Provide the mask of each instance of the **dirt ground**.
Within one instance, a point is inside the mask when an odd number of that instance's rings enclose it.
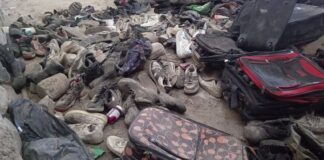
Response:
[[[200,89],[199,93],[193,96],[186,96],[182,90],[175,90],[171,92],[172,95],[179,98],[184,101],[187,106],[187,111],[185,116],[201,123],[205,124],[233,135],[237,137],[242,138],[242,131],[243,123],[239,116],[236,112],[230,110],[227,106],[225,102],[221,99],[214,98],[202,89]],[[30,15],[36,18],[43,13],[47,11],[51,11],[54,9],[62,9],[67,8],[69,4],[75,0],[55,0],[57,1],[49,0],[0,0],[0,6],[4,13],[7,18],[7,22],[8,24],[14,21],[20,16]],[[123,137],[127,137],[127,130],[122,119],[115,124],[107,126],[105,129],[105,136],[115,135]],[[93,5],[98,10],[106,8],[108,6],[113,6],[113,0],[82,0],[82,5]],[[104,156],[99,159],[101,160],[109,160],[113,159],[112,154],[107,150],[105,142],[99,145],[106,151]]]

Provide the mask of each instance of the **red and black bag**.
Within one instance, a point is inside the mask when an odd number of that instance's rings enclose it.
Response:
[[[129,130],[129,137],[130,141],[125,149],[122,159],[125,160],[138,160],[142,159],[151,160],[208,160],[227,159],[242,160],[247,159],[246,145],[238,139],[228,134],[199,123],[183,118],[164,110],[153,108],[148,108],[141,111],[130,127]]]
[[[229,105],[230,107],[239,109],[244,117],[248,119],[271,119],[303,113],[308,110],[319,109],[324,100],[324,71],[318,65],[302,55],[292,51],[280,52],[268,54],[262,54],[246,56],[242,56],[226,64],[222,79],[223,83],[224,94],[228,99]]]

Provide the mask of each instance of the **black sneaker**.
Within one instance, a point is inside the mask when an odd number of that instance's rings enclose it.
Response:
[[[92,53],[90,54],[86,54],[83,62],[84,66],[84,72],[83,76],[84,82],[87,86],[88,85],[95,79],[103,75],[103,70],[101,64],[97,61]]]
[[[117,106],[121,106],[122,100],[120,91],[117,89],[112,88],[111,85],[105,85],[100,89],[99,93],[94,96],[87,106],[86,110],[90,112],[103,112],[105,109],[105,107],[110,108],[116,107]]]

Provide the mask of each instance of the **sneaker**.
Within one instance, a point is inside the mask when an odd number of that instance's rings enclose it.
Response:
[[[80,76],[76,76],[70,83],[70,87],[66,93],[66,94],[61,97],[56,103],[55,111],[56,110],[62,112],[64,112],[70,108],[75,104],[76,100],[78,100],[79,99],[81,95],[80,95],[83,89],[84,89],[84,85],[82,80]]]
[[[199,90],[200,86],[199,88],[199,82],[197,70],[195,66],[194,65],[190,65],[186,70],[185,72],[185,76],[184,91],[187,94],[196,94]]]
[[[95,79],[103,75],[103,72],[102,67],[98,61],[97,61],[92,53],[87,53],[89,54],[85,54],[85,56],[82,62],[82,67],[84,68],[80,69],[81,73],[83,69],[84,72],[83,77],[84,78],[84,82],[87,86],[88,85]]]
[[[211,95],[217,98],[221,98],[222,96],[222,94],[221,81],[211,80],[213,81],[207,81],[203,80],[199,75],[199,83],[201,87],[202,88],[206,91]]]
[[[61,62],[63,58],[63,56],[62,56],[60,51],[60,47],[57,40],[55,39],[53,39],[48,43],[47,48],[49,48],[49,53],[47,59],[48,60],[57,60],[55,61]]]
[[[68,125],[73,131],[77,133],[77,134],[83,142],[87,143],[88,144],[94,144],[92,145],[98,144],[104,141],[103,137],[104,139],[103,129],[100,125],[96,124],[80,123],[78,124],[72,124]]]
[[[169,82],[167,78],[166,80],[166,76],[162,67],[157,61],[151,61],[149,65],[149,71],[148,69],[149,75],[156,85],[159,91],[161,92],[165,92],[165,87],[167,86],[171,86],[170,81]]]
[[[180,30],[177,32],[176,39],[176,49],[177,55],[178,57],[184,59],[182,58],[186,58],[191,57],[192,53],[191,49],[190,48],[192,41],[191,43],[191,38],[184,30]]]
[[[86,110],[90,112],[103,112],[106,106],[109,110],[110,109],[117,106],[121,106],[122,104],[122,99],[121,92],[117,89],[112,89],[112,87],[105,85],[100,89],[99,93],[94,96],[87,106]]]
[[[102,126],[102,129],[107,123],[107,118],[104,114],[96,113],[91,113],[81,110],[70,110],[72,111],[68,111],[64,116],[65,121],[72,124],[80,123],[97,124]]]
[[[184,70],[179,66],[175,68],[177,69],[176,70],[177,80],[175,86],[176,88],[180,89],[184,88],[185,74]]]
[[[119,157],[121,157],[123,152],[126,147],[128,141],[127,140],[127,139],[122,138],[115,136],[109,136],[107,139],[107,146],[110,151]]]
[[[176,66],[175,65],[173,62],[163,61],[161,62],[163,63],[161,63],[168,82],[168,85],[165,87],[171,88],[176,84],[177,80]]]
[[[306,114],[308,115],[304,116],[301,118],[297,120],[296,121],[297,124],[306,128],[315,133],[324,133],[324,118],[322,117],[316,116],[313,114]]]

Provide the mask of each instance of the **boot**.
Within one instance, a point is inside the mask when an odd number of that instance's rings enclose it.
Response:
[[[132,79],[128,78],[123,78],[118,82],[118,86],[120,90],[124,93],[134,94],[134,98],[136,103],[138,104],[145,105],[151,105],[159,103],[163,106],[171,110],[175,111],[179,113],[183,113],[187,110],[186,109],[185,105],[180,101],[173,97],[165,93],[156,94],[152,89],[147,88],[143,87],[140,83]]]
[[[23,74],[24,64],[19,61],[16,59],[15,59],[14,55],[11,50],[7,47],[2,45],[0,45],[0,59],[1,63],[6,69],[10,74],[11,76],[12,85],[16,92],[20,92],[20,90],[24,87],[26,83],[26,79],[24,75]]]
[[[175,111],[179,113],[181,113],[181,114],[186,112],[186,108],[184,103],[178,100],[178,99],[171,96],[163,92],[162,92],[157,96],[159,97],[159,101],[161,105],[171,110]]]
[[[51,60],[47,62],[46,66],[43,71],[29,75],[27,76],[29,80],[36,84],[42,80],[47,78],[58,73],[60,73],[64,72],[64,67],[58,62],[54,60]]]
[[[123,92],[123,93],[127,93],[131,94],[133,93],[135,97],[134,98],[136,103],[145,104],[153,104],[158,101],[158,95],[153,91],[150,89],[144,87],[138,82],[132,79],[128,78],[124,78],[120,80],[117,85],[118,85],[119,90]]]

